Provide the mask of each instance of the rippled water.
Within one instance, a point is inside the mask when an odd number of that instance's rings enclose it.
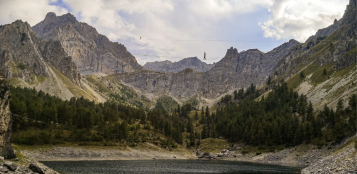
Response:
[[[208,160],[118,160],[116,161],[50,161],[42,162],[46,165],[61,173],[74,174],[145,174],[158,174],[181,173],[192,173],[196,174],[205,173],[215,174],[214,173],[237,174],[236,173],[242,174],[255,173],[253,174],[272,173],[282,174],[295,173],[300,173],[301,168],[297,167],[292,167],[251,163],[243,162],[222,161]]]

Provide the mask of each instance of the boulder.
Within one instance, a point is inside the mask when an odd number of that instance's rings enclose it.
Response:
[[[210,158],[210,153],[206,152],[204,153],[197,157],[200,158]]]
[[[44,174],[45,172],[44,173],[44,169],[41,168],[38,164],[32,163],[29,165],[29,168],[34,172],[36,172],[40,174]]]
[[[4,167],[5,165],[9,170],[14,171],[18,168],[18,165],[12,162],[7,161],[4,163]]]
[[[221,153],[217,153],[216,156],[218,157],[222,157],[225,156]]]
[[[0,167],[0,173],[8,173],[9,169],[7,167],[1,166]]]
[[[203,154],[199,151],[196,151],[196,156],[201,156]]]
[[[212,153],[209,154],[209,159],[215,159],[217,157]]]

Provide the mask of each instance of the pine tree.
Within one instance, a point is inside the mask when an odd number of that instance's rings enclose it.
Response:
[[[272,77],[268,76],[267,85],[270,85],[271,83],[271,78]]]
[[[196,109],[194,119],[196,120],[200,119],[198,117],[198,113]]]
[[[323,75],[327,75],[327,71],[325,67],[323,70]]]
[[[304,72],[302,70],[300,73],[300,78],[305,78]]]
[[[303,139],[303,135],[304,137],[303,132],[301,125],[300,124],[296,131],[294,137],[294,144],[297,145],[301,144]]]
[[[203,131],[202,129],[201,135],[202,139],[206,139],[207,137],[206,138],[207,133],[206,135],[207,131],[206,128],[206,124],[203,125]]]

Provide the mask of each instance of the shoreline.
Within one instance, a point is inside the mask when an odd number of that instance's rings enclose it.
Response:
[[[237,151],[231,151],[222,157],[215,157],[215,160],[230,161],[256,163],[270,165],[274,165],[303,168],[302,169],[301,173],[352,173],[357,170],[354,168],[356,163],[356,151],[354,147],[355,136],[347,139],[342,143],[331,148],[325,147],[318,149],[311,145],[301,145],[296,147],[288,148],[277,152],[263,153],[258,155],[251,153],[243,155]],[[51,147],[43,150],[40,148],[29,150],[21,150],[23,154],[38,161],[99,161],[122,160],[205,160],[210,160],[205,158],[198,158],[193,151],[190,151],[186,149],[175,149],[173,152],[166,149],[158,148],[147,149],[131,148],[99,147],[87,147],[79,146],[77,147]]]

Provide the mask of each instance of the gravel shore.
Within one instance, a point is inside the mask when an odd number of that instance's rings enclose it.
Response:
[[[301,145],[296,147],[288,148],[277,152],[258,154],[249,153],[244,155],[236,151],[224,150],[224,153],[215,154],[209,153],[209,157],[220,160],[241,161],[260,163],[293,166],[297,166],[306,167],[302,170],[302,174],[328,173],[357,173],[356,152],[354,145],[354,141],[355,137],[351,137],[338,145],[330,147],[323,147],[319,149],[311,145]],[[94,148],[82,147],[55,147],[45,150],[37,149],[29,151],[22,151],[25,155],[30,157],[39,161],[71,161],[94,160],[136,160],[159,159],[197,159],[196,153],[182,150],[175,151],[175,152],[160,148],[154,149],[127,148],[121,149],[98,147]]]

